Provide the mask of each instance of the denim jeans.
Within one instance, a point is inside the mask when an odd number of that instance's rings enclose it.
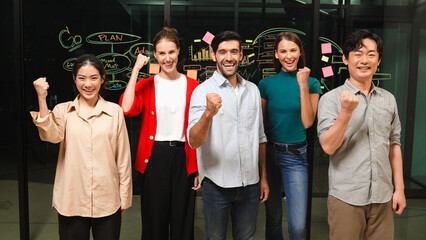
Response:
[[[206,240],[221,240],[226,239],[226,232],[230,214],[232,219],[232,234],[234,240],[249,240],[254,239],[256,228],[256,223],[259,201],[260,187],[259,183],[243,187],[229,188],[223,188],[218,186],[206,177],[203,181],[203,207],[205,223]]]
[[[306,145],[296,149],[300,152],[300,156],[291,152],[274,149],[269,143],[267,146],[267,157],[266,164],[268,181],[270,189],[269,199],[265,202],[266,214],[266,229],[265,236],[267,240],[283,240],[282,223],[282,199],[281,192],[283,182],[286,195],[288,218],[288,229],[291,240],[296,240],[306,239],[307,230],[306,228],[308,193],[308,173],[307,150]]]

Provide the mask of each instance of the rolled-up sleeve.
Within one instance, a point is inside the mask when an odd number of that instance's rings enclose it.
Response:
[[[391,98],[393,99],[393,119],[391,123],[391,130],[389,139],[390,143],[390,144],[394,144],[401,145],[400,141],[401,125],[399,117],[398,112],[397,104],[395,98]]]
[[[198,123],[198,122],[204,113],[206,109],[206,94],[201,90],[200,85],[196,88],[192,94],[190,102],[190,105],[188,117],[188,125],[187,132],[188,140],[190,137],[190,131],[193,126]],[[190,144],[190,141],[188,141],[188,144],[192,147]]]
[[[259,90],[258,91],[258,100],[259,98],[258,105],[258,110],[259,128],[259,143],[263,143],[267,142],[267,138],[264,131],[263,115],[262,111],[261,100],[261,96]]]
[[[339,98],[336,99],[336,95],[332,92],[328,92],[322,97],[321,98],[318,105],[318,118],[317,131],[320,142],[324,133],[333,126],[337,118],[339,111],[338,107],[340,106]]]
[[[58,143],[64,140],[65,121],[64,118],[64,113],[65,109],[58,105],[51,111],[50,111],[48,115],[43,118],[39,118],[39,112],[30,112],[31,117],[32,115],[33,122],[38,128],[39,135],[42,141],[47,141],[53,143]]]

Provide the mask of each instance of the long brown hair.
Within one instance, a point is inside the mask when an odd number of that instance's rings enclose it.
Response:
[[[274,57],[273,61],[276,73],[279,73],[282,68],[281,61],[280,63],[279,59],[275,58],[275,52],[277,52],[279,43],[283,40],[291,41],[298,45],[301,55],[298,61],[297,66],[299,69],[305,67],[305,55],[303,47],[303,44],[300,38],[295,33],[291,32],[280,32],[276,37],[274,45]]]

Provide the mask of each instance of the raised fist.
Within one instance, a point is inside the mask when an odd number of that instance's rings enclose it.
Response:
[[[359,102],[359,100],[357,96],[353,93],[347,90],[345,90],[341,93],[340,98],[340,99],[342,110],[348,113],[352,113],[356,108]]]
[[[216,115],[222,105],[222,100],[219,94],[215,93],[210,93],[206,95],[206,112],[208,112],[212,117]]]
[[[134,68],[135,69],[138,71],[144,66],[147,64],[148,64],[150,57],[144,56],[146,55],[138,54],[137,59],[135,63]]]
[[[310,69],[306,67],[303,68],[298,70],[297,74],[296,75],[299,86],[308,86],[308,81],[310,73]]]
[[[45,77],[40,77],[42,78],[39,78],[33,82],[34,87],[37,93],[39,98],[46,98],[48,94],[47,89],[48,91],[49,86],[48,82],[47,82]]]

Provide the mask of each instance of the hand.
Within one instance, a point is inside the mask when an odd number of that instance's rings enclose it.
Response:
[[[39,98],[43,98],[44,99],[46,98],[48,94],[47,89],[48,91],[49,86],[48,82],[47,82],[45,77],[41,77],[34,81],[33,84]]]
[[[347,113],[348,113],[352,114],[353,112],[356,108],[359,102],[359,100],[357,96],[351,92],[347,90],[345,90],[341,93],[340,98],[340,100],[342,109],[341,110]]]
[[[266,177],[265,178],[261,178],[260,183],[260,203],[261,203],[265,202],[268,198],[269,194],[269,186]]]
[[[206,113],[207,111],[210,115],[212,117],[216,115],[222,105],[222,100],[219,94],[215,93],[210,93],[206,95]]]
[[[148,64],[150,57],[144,56],[146,55],[138,54],[137,59],[136,61],[133,69],[137,70],[138,71],[147,64]]]
[[[308,81],[310,73],[310,69],[306,67],[305,67],[301,69],[300,68],[296,75],[299,86],[300,87],[308,87]]]
[[[406,200],[405,196],[404,191],[395,191],[392,198],[392,208],[395,213],[399,215],[401,215],[406,206]]]
[[[194,187],[192,187],[192,190],[199,190],[201,188],[201,184],[198,172],[195,173],[194,182]]]

